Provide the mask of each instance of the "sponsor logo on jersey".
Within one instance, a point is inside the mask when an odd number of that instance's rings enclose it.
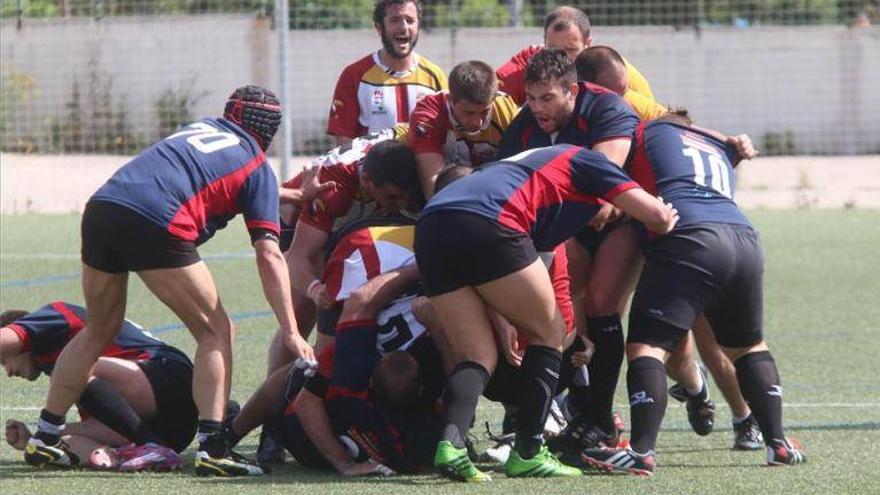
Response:
[[[385,97],[383,89],[374,89],[372,92],[371,104],[372,114],[382,114],[389,113],[384,101]]]

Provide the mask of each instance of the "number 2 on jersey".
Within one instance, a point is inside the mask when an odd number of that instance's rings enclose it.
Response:
[[[708,171],[703,159],[703,155],[698,149],[691,147],[687,147],[682,150],[683,154],[691,159],[694,167],[694,180],[696,184],[705,187],[709,187],[728,198],[732,198],[732,191],[728,166],[720,156],[710,153],[708,155]]]
[[[234,134],[225,132],[221,132],[217,129],[203,122],[197,122],[170,136],[166,139],[172,139],[186,135],[189,135],[187,142],[203,153],[207,154],[239,144],[240,138]]]

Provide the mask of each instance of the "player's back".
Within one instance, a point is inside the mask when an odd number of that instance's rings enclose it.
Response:
[[[719,140],[697,130],[670,122],[657,121],[641,124],[637,132],[635,153],[628,167],[631,176],[650,193],[661,196],[678,210],[680,217],[676,228],[702,223],[750,224],[733,200],[736,179],[732,164],[735,159],[735,151]]]
[[[549,147],[531,149],[500,161],[485,165],[468,176],[453,182],[435,195],[423,210],[422,217],[439,210],[455,210],[469,212],[488,218],[516,231],[529,233],[538,251],[549,251],[582,228],[602,205],[601,197],[608,197],[636,186],[625,173],[601,154],[582,147],[567,145],[558,145]]]
[[[84,328],[86,321],[86,309],[80,306],[62,301],[54,301],[30,313],[10,325],[23,341],[36,360],[42,371],[50,374],[61,351],[70,341],[77,334]],[[166,357],[189,364],[189,360],[183,353],[148,334],[137,324],[125,319],[112,343],[102,352],[102,356],[119,358],[129,360],[143,360],[158,356]]]
[[[93,195],[92,199],[114,202],[135,210],[158,225],[187,240],[201,240],[223,226],[237,213],[241,211],[238,194],[242,185],[254,171],[266,163],[265,155],[254,139],[238,126],[222,118],[205,118],[194,123],[151,146],[121,168]]]

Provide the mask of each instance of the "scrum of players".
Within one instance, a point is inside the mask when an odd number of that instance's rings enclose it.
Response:
[[[150,147],[116,172],[89,200],[82,217],[83,307],[57,300],[31,312],[11,310],[0,315],[0,357],[8,374],[34,380],[42,373],[51,375],[50,389],[34,432],[15,419],[6,423],[6,439],[33,466],[81,467],[127,471],[180,469],[180,452],[196,439],[195,472],[203,476],[260,476],[289,454],[301,465],[351,475],[389,475],[433,470],[456,481],[479,482],[492,479],[479,466],[499,462],[508,477],[576,477],[591,469],[648,476],[655,472],[655,447],[669,396],[686,404],[688,419],[696,435],[713,432],[716,404],[709,397],[707,368],[732,412],[735,450],[766,450],[768,465],[805,463],[804,451],[783,433],[781,378],[763,337],[762,252],[756,232],[734,201],[736,164],[757,154],[747,135],[729,136],[695,125],[686,112],[657,104],[645,76],[609,46],[594,46],[588,16],[574,7],[558,7],[545,18],[544,44],[525,48],[496,70],[481,61],[460,62],[448,75],[416,52],[421,16],[419,0],[378,0],[373,19],[383,46],[343,70],[334,93],[327,130],[339,144],[280,187],[264,155],[281,121],[281,105],[270,91],[253,85],[236,89],[219,118],[203,118]],[[197,248],[240,212],[246,221],[265,298],[279,325],[267,354],[267,377],[242,407],[230,399],[234,328]],[[182,321],[197,343],[193,360],[124,318],[130,271]],[[469,439],[480,397],[503,404],[504,418],[494,446],[478,453]],[[629,439],[612,403],[624,357],[630,410]],[[262,431],[256,460],[235,453],[235,444],[258,427]],[[67,424],[66,413],[76,404],[82,420]],[[620,319],[631,298],[627,336]],[[312,327],[318,329],[314,347],[305,341]]]

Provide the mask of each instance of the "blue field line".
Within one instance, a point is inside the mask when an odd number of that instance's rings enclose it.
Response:
[[[81,277],[81,272],[76,272],[74,273],[27,279],[6,281],[0,282],[0,288],[19,288],[43,286],[77,279]]]
[[[9,288],[26,288],[44,286],[76,279],[81,276],[81,272],[75,272],[70,274],[57,275],[27,279],[6,281],[0,282],[0,288],[8,289]],[[203,255],[201,258],[207,261],[224,261],[250,258],[254,256],[253,251],[242,251],[240,252],[229,252]]]
[[[273,315],[270,310],[239,312],[230,314],[230,318],[234,321],[240,321],[261,318]],[[186,328],[184,324],[178,322],[178,323],[167,324],[158,326],[148,329],[149,332],[153,334],[159,334],[184,329]]]

